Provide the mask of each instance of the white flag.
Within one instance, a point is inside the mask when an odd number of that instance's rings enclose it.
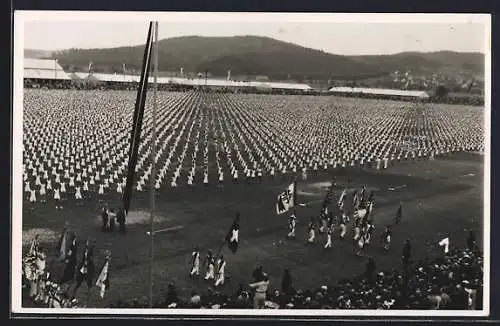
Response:
[[[109,288],[109,277],[108,273],[109,265],[109,260],[107,259],[104,264],[101,270],[97,279],[96,284],[100,289],[100,294],[101,298],[103,298],[106,290]]]
[[[276,206],[276,210],[278,215],[282,214],[286,212],[291,208],[295,207],[295,193],[296,189],[295,183],[293,183],[289,185],[285,191],[278,195]]]
[[[439,246],[443,247],[444,245],[444,251],[446,255],[449,251],[449,239],[448,237],[443,239],[439,242]]]
[[[339,198],[338,205],[340,207],[342,207],[344,203],[344,199],[346,195],[346,189],[344,189]]]
[[[58,251],[59,251],[59,259],[61,260],[65,259],[66,255],[66,246],[67,248],[66,241],[67,241],[66,236],[66,230],[64,230],[60,240]]]
[[[32,240],[29,251],[28,255],[30,256],[34,256],[34,255],[38,254],[38,245],[39,247],[38,240],[38,236],[37,234],[33,240]]]

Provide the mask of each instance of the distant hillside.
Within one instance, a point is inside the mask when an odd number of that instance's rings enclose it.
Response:
[[[481,53],[462,53],[450,51],[439,51],[437,52],[406,52],[390,55],[377,55],[351,56],[350,58],[358,62],[377,65],[383,70],[396,71],[409,70],[420,73],[469,73],[481,75],[484,74],[484,55]]]
[[[24,52],[24,58],[37,59],[48,58],[52,56],[52,51],[39,50],[31,49],[25,49]]]
[[[179,71],[182,66],[185,72],[203,72],[207,70],[214,76],[226,76],[227,70],[231,70],[232,76],[243,75],[265,75],[274,80],[292,79],[297,80],[359,79],[384,76],[396,70],[407,70],[428,72],[447,71],[452,73],[463,72],[482,73],[484,56],[478,53],[437,52],[433,53],[405,53],[381,56],[344,56],[331,54],[318,50],[311,49],[265,37],[251,36],[219,37],[206,37],[190,36],[166,39],[159,41],[159,71]],[[52,54],[66,68],[72,70],[85,70],[91,60],[94,64],[95,71],[121,72],[124,63],[128,70],[140,70],[144,45],[102,49],[69,49]]]

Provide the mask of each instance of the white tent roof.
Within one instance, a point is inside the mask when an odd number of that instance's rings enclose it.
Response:
[[[72,79],[64,72],[62,67],[58,64],[57,60],[39,59],[32,59],[24,58],[24,78],[43,79],[66,80]]]
[[[358,93],[378,95],[398,96],[405,97],[429,98],[429,95],[424,91],[399,90],[395,89],[370,88],[345,87],[333,87],[329,89],[330,92],[345,93]]]
[[[290,83],[264,82],[256,82],[254,81],[250,82],[226,80],[227,79],[207,79],[205,82],[205,78],[195,78],[191,79],[178,77],[158,77],[158,84],[174,84],[196,86],[204,86],[206,82],[208,86],[231,87],[259,87],[266,88],[287,89],[308,90],[313,89],[308,85],[304,84]],[[92,76],[100,81],[111,82],[140,82],[140,76],[136,75],[111,74],[93,73]],[[88,74],[79,72],[81,73],[74,73],[81,78],[87,78]],[[149,82],[153,83],[154,79],[151,75],[149,78]]]

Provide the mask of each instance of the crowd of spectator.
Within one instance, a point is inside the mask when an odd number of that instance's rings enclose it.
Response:
[[[259,280],[254,274],[255,282],[246,286],[240,284],[238,290],[229,295],[209,288],[206,293],[192,292],[188,299],[178,295],[174,284],[169,284],[164,301],[154,304],[155,308],[225,309],[232,308],[303,309],[404,309],[419,310],[423,309],[468,310],[482,309],[483,284],[483,258],[479,251],[467,248],[451,250],[448,254],[436,259],[427,259],[415,262],[406,270],[404,268],[378,272],[374,261],[369,259],[365,273],[354,278],[341,280],[335,285],[323,285],[313,289],[296,289],[293,285],[292,277],[289,270],[285,270],[281,286],[270,286],[266,273]],[[134,299],[128,302],[119,301],[110,305],[109,308],[136,308],[147,307],[146,300]],[[264,301],[253,288],[260,289],[263,285],[267,289]]]
[[[88,82],[80,80],[34,80],[24,79],[24,88],[64,89],[85,90],[137,90],[139,84],[135,83],[101,82],[92,80]],[[475,94],[456,96],[449,94],[444,97],[438,97],[432,96],[428,99],[421,99],[412,97],[394,96],[355,93],[357,94],[341,94],[341,96],[348,97],[358,97],[380,99],[386,99],[403,101],[418,102],[444,103],[448,104],[481,106],[484,105],[484,97]],[[259,94],[305,95],[326,96],[333,96],[339,94],[333,94],[327,91],[319,90],[278,89],[269,89],[253,87],[227,88],[218,87],[216,88],[208,88],[211,92],[226,93]],[[200,86],[181,85],[173,84],[158,84],[158,90],[163,91],[186,91],[200,88]],[[202,86],[201,88],[207,89]]]

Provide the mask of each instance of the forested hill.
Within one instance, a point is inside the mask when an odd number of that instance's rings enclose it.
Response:
[[[468,73],[481,74],[484,68],[484,56],[480,53],[461,53],[445,51],[430,53],[407,52],[393,55],[363,56],[345,56],[332,54],[265,37],[253,36],[218,37],[205,37],[191,36],[165,39],[159,41],[159,71],[179,71],[182,66],[186,73],[196,73],[208,71],[212,75],[224,77],[229,69],[233,76],[246,75],[264,75],[274,80],[292,79],[296,80],[359,79],[382,76],[398,70],[411,69],[413,73],[424,72]],[[57,58],[63,67],[70,70],[85,70],[91,60],[95,71],[108,72],[122,72],[123,63],[129,72],[140,69],[144,46],[135,46],[101,49],[70,49],[52,53],[51,58]]]

